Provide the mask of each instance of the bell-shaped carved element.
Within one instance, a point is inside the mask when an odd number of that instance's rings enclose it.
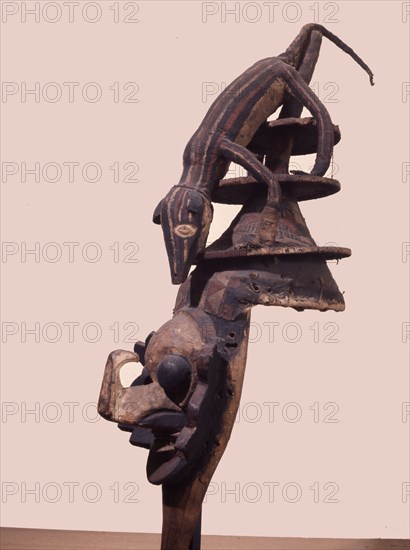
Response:
[[[266,203],[266,192],[261,185],[247,178],[243,185],[247,186],[249,195],[244,201],[244,205],[229,227],[219,238],[206,248],[202,259],[206,261],[213,260],[209,265],[219,269],[238,270],[242,282],[234,287],[237,293],[238,287],[251,290],[241,298],[250,304],[278,305],[298,309],[312,309],[342,311],[345,307],[343,297],[326,264],[326,260],[339,259],[352,255],[350,249],[333,246],[318,246],[310,234],[298,204],[301,195],[307,198],[320,191],[323,195],[337,192],[340,187],[336,181],[325,178],[286,175],[280,177],[283,194],[279,221],[276,232],[270,240],[260,241],[263,224],[263,213]],[[235,179],[231,192],[243,184]],[[223,316],[216,303],[211,306],[207,304],[205,309],[210,307],[218,310],[218,314]],[[226,200],[229,200],[228,183],[224,191]],[[246,284],[246,279],[252,274],[255,279]],[[229,288],[225,288],[223,292],[229,292]]]
[[[181,288],[178,296],[177,307],[187,307],[198,299],[196,288],[204,289],[198,305],[206,311],[220,319],[231,320],[236,319],[244,309],[257,305],[290,307],[299,311],[303,309],[343,311],[345,307],[344,299],[324,259],[319,255],[286,254],[274,256],[255,256],[247,259],[240,257],[206,261],[200,264]]]
[[[247,256],[271,256],[295,254],[300,255],[315,255],[325,260],[345,258],[351,255],[350,249],[332,246],[317,246],[310,233],[301,212],[296,198],[291,196],[289,192],[284,191],[280,211],[280,217],[276,233],[272,238],[271,242],[260,243],[259,237],[262,231],[263,217],[263,212],[266,202],[266,193],[259,188],[254,191],[232,222],[229,228],[215,241],[205,249],[204,259],[212,259],[233,258]]]

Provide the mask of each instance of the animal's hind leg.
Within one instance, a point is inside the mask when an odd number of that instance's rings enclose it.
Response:
[[[288,173],[289,169],[289,163],[293,144],[293,140],[285,139],[279,142],[275,139],[271,146],[268,146],[266,152],[266,166],[275,173]],[[320,32],[315,31],[311,34],[308,46],[303,54],[303,58],[297,72],[308,85],[311,80],[320,52],[322,41],[322,36]],[[303,110],[303,106],[298,99],[290,94],[283,105],[277,120],[300,118]]]
[[[279,141],[275,138],[270,146],[267,142],[266,153],[266,166],[275,173],[288,173],[289,169],[289,163],[293,145],[293,140],[289,139],[283,139]],[[313,73],[319,56],[322,40],[322,34],[314,30],[310,37],[309,44],[304,53],[302,62],[298,70],[299,74],[308,85],[313,75]],[[300,101],[290,94],[289,94],[283,105],[278,117],[281,120],[292,118],[292,119],[299,118],[303,110],[303,106]]]
[[[288,65],[284,63],[278,67],[278,77],[282,79],[286,87],[294,97],[298,101],[309,110],[316,119],[318,128],[318,149],[315,163],[311,173],[313,175],[323,176],[329,167],[332,154],[334,141],[333,136],[333,125],[329,114],[326,108],[316,95],[297,71]]]
[[[311,34],[308,46],[303,55],[300,65],[297,70],[301,78],[308,84],[310,83],[320,52],[322,41],[322,33],[315,31]],[[281,119],[293,117],[300,117],[304,106],[294,97],[290,97],[284,104],[277,119]]]
[[[371,84],[373,85],[373,73],[366,63],[351,48],[335,35],[319,24],[308,24],[303,27],[298,35],[284,53],[277,57],[285,63],[278,72],[282,72],[284,81],[294,98],[287,101],[278,118],[295,117],[300,116],[303,106],[307,107],[317,119],[319,136],[318,137],[319,143],[316,161],[311,173],[316,175],[323,176],[329,166],[333,147],[333,132],[330,118],[325,107],[318,99],[312,101],[312,94],[307,85],[311,79],[320,49],[322,36],[327,38],[351,57],[366,71],[369,76]],[[303,105],[298,105],[298,99]],[[293,67],[297,68],[296,72]]]
[[[318,31],[313,31],[308,37],[308,45],[304,49],[297,72],[299,73],[300,79],[309,84],[314,72],[319,55],[322,42],[322,33]],[[289,157],[291,153],[292,143],[287,140],[278,148],[278,142],[272,143],[272,147],[268,147],[266,151],[266,165],[272,170],[277,173],[287,173],[289,168]],[[297,118],[301,115],[304,105],[299,99],[296,94],[290,94],[285,101],[277,119]],[[328,144],[326,149],[330,151],[329,163],[333,149],[333,142]],[[333,138],[333,130],[332,132],[332,140]]]

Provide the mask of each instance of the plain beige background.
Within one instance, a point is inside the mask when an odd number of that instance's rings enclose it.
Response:
[[[204,505],[203,532],[209,534],[312,537],[409,537],[408,376],[406,334],[409,319],[407,287],[408,191],[408,2],[121,2],[91,2],[19,2],[2,2],[2,139],[2,232],[3,250],[2,339],[2,522],[3,526],[120,531],[159,532],[161,524],[161,490],[145,481],[146,450],[133,448],[117,427],[94,416],[107,353],[116,348],[132,349],[134,338],[142,339],[170,318],[177,289],[171,283],[160,229],[151,223],[153,208],[180,176],[183,148],[216,95],[202,96],[220,89],[256,61],[283,51],[305,22],[320,21],[354,48],[374,70],[376,86],[370,87],[366,74],[349,58],[325,39],[314,79],[315,89],[342,130],[342,140],[335,150],[335,177],[342,182],[342,192],[332,197],[301,205],[310,230],[318,244],[332,242],[353,248],[353,257],[330,267],[346,299],[346,312],[335,314],[258,307],[253,311],[247,370],[239,418]],[[234,210],[217,208],[211,239],[227,226]],[[138,164],[137,182],[123,180]],[[34,167],[38,162],[39,180],[23,171]],[[71,180],[66,163],[79,163]],[[114,181],[116,166],[120,167],[119,182]],[[38,96],[24,92],[37,86]],[[95,91],[101,92],[100,100],[93,102]],[[37,247],[36,255],[24,252]]]

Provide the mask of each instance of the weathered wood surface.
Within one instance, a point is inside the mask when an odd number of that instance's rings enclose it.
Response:
[[[226,363],[226,385],[218,399],[225,402],[218,427],[214,432],[209,434],[210,438],[203,448],[204,453],[202,461],[198,464],[193,476],[179,484],[164,484],[162,489],[163,493],[163,521],[161,550],[186,550],[192,538],[206,492],[214,472],[224,452],[232,431],[240,401],[245,370],[248,341],[248,337],[250,314],[250,310],[243,318],[241,334],[236,334],[237,347],[229,349],[234,351],[232,359]],[[217,410],[209,410],[207,421],[210,422]],[[227,323],[226,339],[232,331],[232,327]]]
[[[160,543],[161,534],[81,531],[73,530],[69,531],[63,530],[32,529],[2,527],[0,531],[1,550],[8,550],[151,550],[158,550]],[[202,550],[410,550],[410,541],[397,539],[321,539],[249,537],[203,535],[202,540]]]
[[[148,449],[147,476],[151,483],[163,485],[163,522],[161,550],[188,550],[208,485],[229,440],[239,404],[245,369],[251,308],[257,304],[339,311],[344,309],[343,298],[326,265],[325,259],[347,257],[351,250],[338,247],[318,247],[309,232],[296,202],[336,193],[341,186],[334,180],[322,177],[329,164],[334,142],[340,135],[323,106],[308,87],[319,53],[322,34],[332,40],[371,73],[353,51],[319,24],[305,26],[285,54],[256,64],[235,81],[243,87],[243,94],[234,100],[217,99],[184,152],[184,175],[155,210],[154,221],[161,224],[164,232],[173,283],[183,283],[179,289],[173,318],[135,347],[136,354],[119,350],[110,355],[106,368],[99,405],[100,414],[132,433],[130,442]],[[212,217],[211,198],[242,203],[243,208],[225,233],[205,250],[205,243]],[[291,153],[312,150],[318,151],[312,174],[288,174]],[[121,388],[119,370],[124,362],[141,358],[143,371],[130,388]],[[249,172],[247,179],[219,182],[226,172],[231,160],[240,164]],[[257,128],[280,104],[284,104],[277,122],[265,124],[258,135]],[[316,122],[299,119],[304,104],[316,116]],[[187,279],[192,262],[199,264]],[[229,198],[239,190],[237,201]]]
[[[292,137],[292,146],[290,150],[290,155],[294,156],[312,154],[317,152],[319,145],[319,139],[317,121],[311,117],[306,117],[300,118],[287,116],[287,118],[279,118],[275,120],[264,122],[258,129],[248,145],[249,149],[256,154],[264,154],[267,148],[271,147],[275,149],[281,144],[284,136]],[[333,145],[335,145],[341,140],[341,134],[338,126],[333,125]]]
[[[179,182],[167,194],[155,211],[154,220],[162,226],[173,284],[180,284],[187,278],[190,267],[198,254],[203,253],[212,218],[211,199],[214,189],[225,176],[232,161],[239,164],[261,184],[266,186],[268,191],[262,217],[275,234],[277,209],[281,201],[281,191],[277,179],[273,176],[268,162],[264,165],[260,157],[267,145],[276,148],[284,138],[289,143],[287,158],[294,152],[311,151],[315,145],[316,159],[310,175],[324,176],[330,164],[335,139],[341,138],[333,125],[328,111],[308,85],[310,68],[303,73],[302,65],[314,67],[319,47],[310,51],[308,47],[313,33],[325,36],[353,58],[368,74],[373,85],[373,74],[369,68],[352,49],[321,25],[309,24],[303,27],[299,34],[283,54],[259,61],[235,79],[213,103],[196,131],[185,148],[183,159],[183,172]],[[289,94],[299,103],[307,108],[316,120],[317,131],[312,134],[310,125],[295,121],[300,115],[284,109],[282,118],[289,117],[288,124],[282,122],[266,123],[268,117],[289,99]],[[262,225],[259,237],[264,235]]]
[[[110,421],[132,424],[139,424],[145,418],[148,413],[153,413],[165,409],[178,412],[180,408],[168,398],[160,384],[152,384],[148,387],[146,385],[127,388],[123,388],[120,379],[120,370],[126,364],[132,362],[139,363],[139,358],[137,354],[124,350],[116,350],[109,355],[106,366],[98,404],[98,411],[101,416]]]
[[[203,254],[197,257],[208,259],[259,256],[278,256],[294,254],[301,255],[305,254],[319,256],[327,260],[344,258],[351,255],[351,250],[345,247],[331,246],[317,246],[308,229],[297,202],[294,198],[289,196],[283,191],[281,204],[278,209],[279,215],[276,232],[271,242],[266,242],[260,247],[256,238],[260,234],[263,223],[263,209],[266,202],[266,195],[261,188],[255,190],[234,219],[227,230],[219,238],[206,248]]]
[[[283,191],[294,198],[297,202],[308,200],[316,199],[332,195],[340,191],[340,184],[336,179],[308,175],[284,174],[278,174],[277,177]],[[230,178],[221,180],[214,190],[212,196],[213,202],[227,204],[243,204],[250,198],[252,193],[260,187],[260,183],[252,176],[246,176],[244,177]]]

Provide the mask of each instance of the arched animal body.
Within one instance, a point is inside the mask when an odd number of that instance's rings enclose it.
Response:
[[[316,160],[311,174],[323,176],[329,166],[333,149],[333,129],[331,119],[325,107],[298,72],[304,58],[312,32],[316,31],[326,37],[351,56],[369,75],[372,84],[372,72],[350,47],[318,23],[304,26],[296,38],[285,52],[277,57],[270,57],[257,62],[232,82],[212,104],[200,126],[188,142],[183,155],[183,172],[178,184],[174,186],[158,206],[154,215],[154,221],[162,226],[170,265],[172,282],[177,285],[184,281],[197,254],[203,251],[212,219],[211,195],[215,185],[226,175],[231,161],[239,164],[260,182],[268,186],[268,197],[264,216],[266,225],[270,227],[273,240],[277,223],[277,213],[281,198],[281,191],[276,177],[257,158],[247,147],[262,123],[283,104],[289,93],[312,113],[317,122],[318,132],[318,146]]]

